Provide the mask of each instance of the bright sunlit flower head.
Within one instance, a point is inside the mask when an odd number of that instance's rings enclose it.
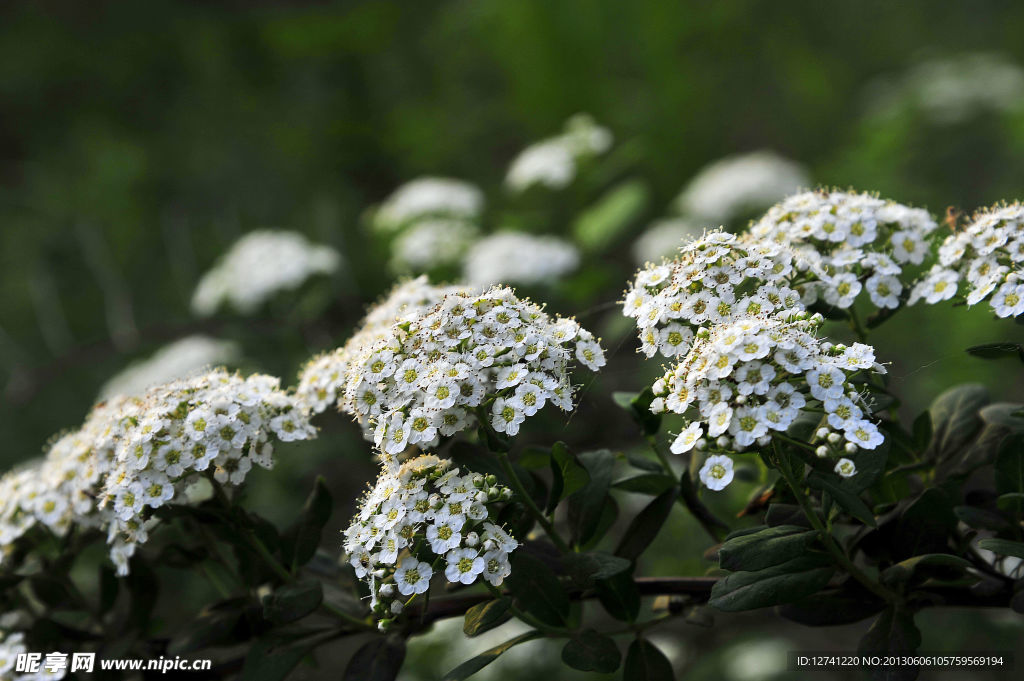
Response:
[[[387,327],[374,342],[361,344],[347,361],[344,388],[339,393],[341,408],[363,423],[374,425],[373,439],[385,461],[391,462],[413,444],[423,450],[485,418],[497,432],[514,435],[522,422],[548,402],[566,411],[573,406],[570,367],[578,363],[594,371],[605,365],[604,353],[596,338],[574,320],[546,314],[540,306],[516,296],[512,289],[496,287],[479,296],[460,291],[447,294],[437,305]]]
[[[248,233],[236,242],[202,278],[194,292],[191,305],[196,314],[207,317],[226,305],[243,314],[251,314],[276,293],[295,289],[313,276],[334,273],[341,265],[341,255],[331,247],[311,244],[301,233],[287,231],[259,230]]]

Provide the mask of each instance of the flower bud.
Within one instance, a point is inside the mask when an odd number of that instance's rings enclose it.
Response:
[[[816,431],[815,435],[817,439],[824,439],[829,436],[830,432],[828,428],[821,427]]]
[[[480,491],[475,495],[475,499],[477,502],[482,504],[487,502],[489,499],[489,494],[485,491]]]
[[[838,433],[834,432],[830,432],[827,437],[828,441],[833,444],[838,444],[842,440],[842,436]]]
[[[488,486],[492,486],[496,485],[497,481],[497,477],[492,474],[488,474],[485,479]]]
[[[857,445],[849,441],[844,447],[845,451],[850,454],[855,454],[858,450]]]
[[[383,597],[389,597],[393,595],[394,591],[394,587],[391,583],[381,585],[379,589],[379,594]]]
[[[718,437],[716,441],[716,445],[721,449],[728,449],[731,443],[731,439],[727,436],[723,435]]]
[[[465,545],[469,547],[474,547],[478,544],[479,540],[479,535],[475,532],[470,532],[465,536],[464,541]]]
[[[815,454],[820,458],[825,458],[828,454],[829,450],[827,446],[821,445],[815,450]]]
[[[472,479],[472,483],[474,487],[478,489],[482,487],[485,483],[484,476],[480,474],[475,474]]]
[[[404,607],[402,601],[396,600],[391,603],[390,609],[393,615],[399,615],[402,611]]]
[[[703,451],[707,450],[708,446],[708,441],[704,438],[700,438],[695,444],[696,449],[699,451]]]

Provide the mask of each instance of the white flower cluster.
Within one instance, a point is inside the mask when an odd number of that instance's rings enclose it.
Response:
[[[447,294],[439,305],[410,321],[392,325],[382,340],[362,347],[360,355],[349,362],[345,389],[342,393],[342,409],[361,421],[375,423],[374,441],[385,460],[393,459],[412,445],[429,448],[440,439],[472,426],[478,415],[488,419],[496,431],[515,436],[522,422],[549,402],[565,410],[572,408],[572,386],[568,370],[574,360],[595,371],[605,364],[602,348],[596,339],[573,319],[548,316],[539,305],[517,298],[512,289],[496,287],[479,296],[461,292]]]
[[[482,192],[473,185],[459,180],[440,177],[421,177],[399,187],[377,208],[373,216],[373,227],[383,232],[397,232],[414,222],[427,218],[446,218],[474,222],[483,211],[484,199]]]
[[[459,263],[478,236],[479,230],[473,223],[461,220],[438,218],[431,218],[416,222],[398,235],[391,244],[391,257],[390,266],[394,271],[402,273],[415,272],[425,272]]]
[[[198,370],[211,366],[228,364],[236,361],[240,354],[240,350],[236,342],[224,341],[200,335],[193,335],[175,341],[163,347],[146,360],[138,361],[117,374],[105,383],[100,392],[100,399],[106,399],[116,395],[136,395],[142,393],[149,387],[184,377]]]
[[[265,301],[278,292],[296,289],[314,275],[334,273],[342,263],[340,255],[331,247],[311,244],[302,234],[290,231],[258,230],[244,235],[230,249],[201,279],[193,295],[191,303],[194,313],[208,317],[226,304],[242,314],[249,314],[257,310]]]
[[[370,589],[372,609],[378,616],[387,617],[399,614],[405,604],[417,595],[427,591],[433,574],[442,570],[450,583],[470,585],[480,578],[497,587],[510,574],[509,555],[519,545],[514,538],[493,521],[489,505],[511,498],[510,489],[497,485],[494,477],[470,473],[460,474],[459,468],[451,468],[449,461],[430,455],[422,455],[399,466],[385,466],[372,490],[362,499],[358,513],[344,533],[344,548],[357,577],[366,581]]]
[[[1024,107],[1024,71],[1019,64],[999,54],[969,53],[925,61],[912,67],[903,75],[874,83],[869,93],[870,107],[876,115],[890,116],[904,109],[917,108],[930,122],[941,125],[962,123],[987,110],[999,113],[1019,111]]]
[[[320,413],[336,402],[339,406],[345,386],[350,362],[361,355],[365,347],[371,346],[388,337],[393,325],[407,323],[423,315],[443,300],[446,295],[469,291],[461,287],[431,285],[425,275],[398,283],[385,298],[372,307],[351,338],[343,346],[317,356],[310,360],[300,372],[296,396],[313,412]],[[363,420],[364,434],[368,439],[372,439],[373,425]]]
[[[1024,314],[1024,204],[1018,203],[996,206],[977,213],[965,229],[947,237],[939,249],[939,260],[914,288],[908,301],[912,304],[923,298],[930,305],[953,297],[957,292],[961,279],[967,282],[966,302],[970,307],[988,298],[992,309],[998,317],[1014,317]]]
[[[27,464],[4,475],[0,480],[0,565],[14,550],[15,541],[40,524],[57,536],[63,536],[73,524],[90,527],[101,527],[105,521],[97,512],[95,500],[104,479],[114,467],[116,440],[122,431],[120,423],[121,415],[124,410],[138,408],[138,399],[116,397],[95,407],[80,428],[58,437],[49,448],[44,458]]]
[[[522,192],[536,185],[557,190],[567,186],[576,178],[578,163],[605,153],[611,146],[613,139],[611,132],[595,123],[589,115],[577,114],[566,122],[563,134],[543,140],[527,147],[512,162],[506,176],[506,186],[513,192]]]
[[[470,248],[464,260],[464,279],[472,286],[481,288],[498,284],[516,284],[527,285],[550,284],[576,269],[580,261],[580,255],[576,247],[568,242],[553,236],[537,236],[515,231],[500,231],[483,238]]]
[[[738,217],[765,210],[776,202],[810,184],[810,179],[804,167],[771,151],[757,151],[750,153],[726,157],[714,162],[700,170],[687,185],[676,201],[676,207],[684,216],[699,221],[720,224],[728,223]]]
[[[701,480],[711,489],[722,489],[732,477],[732,466],[723,459],[724,455],[770,444],[773,434],[785,432],[805,408],[812,405],[824,411],[828,425],[815,434],[824,442],[816,452],[822,457],[843,452],[852,454],[861,449],[875,449],[884,439],[874,424],[867,419],[868,408],[848,380],[853,373],[868,369],[882,370],[874,360],[874,350],[865,344],[833,345],[814,336],[822,321],[821,316],[801,313],[748,316],[699,330],[689,351],[654,384],[653,413],[668,411],[688,416],[688,423],[671,444],[671,452],[678,454],[694,449],[714,452],[701,471]],[[853,474],[852,463],[843,469]]]
[[[770,241],[715,231],[683,246],[675,260],[656,264],[649,263],[637,275],[624,300],[624,314],[635,319],[641,340],[641,351],[650,358],[659,352],[666,357],[679,357],[688,352],[697,330],[747,316],[769,314],[801,309],[800,294],[789,285],[797,272],[793,254],[786,246]]]
[[[754,238],[776,241],[791,248],[797,257],[796,265],[817,280],[803,285],[803,301],[809,303],[822,296],[827,304],[840,308],[849,308],[864,290],[877,308],[896,308],[900,306],[902,293],[909,280],[904,274],[904,267],[921,264],[931,250],[929,237],[938,226],[927,211],[884,200],[868,194],[823,190],[796,194],[775,205],[749,229]]]

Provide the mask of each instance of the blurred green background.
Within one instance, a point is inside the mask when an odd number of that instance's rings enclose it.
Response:
[[[620,294],[633,267],[627,246],[651,219],[661,216],[695,170],[726,154],[768,148],[807,165],[814,182],[871,191],[943,214],[948,205],[967,211],[1003,199],[1024,198],[1024,108],[981,105],[939,120],[914,102],[912,73],[926,60],[979,52],[1024,65],[1024,4],[1017,2],[671,2],[664,0],[451,0],[444,2],[11,2],[0,4],[0,465],[38,456],[50,435],[80,423],[107,377],[170,340],[195,332],[239,340],[245,352],[242,368],[280,375],[290,385],[303,359],[341,342],[362,313],[393,281],[364,225],[363,212],[403,182],[425,173],[471,180],[498,198],[507,164],[528,142],[557,133],[570,115],[586,111],[614,133],[626,164],[616,172],[644,182],[648,199],[643,212],[613,246],[593,256],[571,288],[547,292],[556,311],[579,314],[619,350],[567,430],[557,413],[526,430],[590,444],[614,445],[632,435],[626,417],[609,417],[603,430],[590,428],[612,389],[637,390],[656,368],[633,361],[628,334],[612,310],[591,314]],[[199,277],[234,240],[249,230],[269,226],[296,230],[340,250],[348,265],[328,283],[331,303],[318,308],[280,305],[255,318],[194,319],[189,299]],[[986,312],[917,307],[882,329],[874,340],[914,414],[943,388],[968,379],[985,381],[998,397],[1024,393],[997,365],[963,354],[966,345],[1021,336],[1009,323],[994,324]],[[367,446],[346,419],[327,414],[316,446],[283,448],[277,480],[258,493],[285,519],[302,501],[291,482],[325,472],[340,490],[336,526],[347,520],[349,498],[372,473]],[[682,521],[655,570],[668,573],[693,527]],[[709,565],[696,559],[685,571],[698,573]],[[980,617],[978,627],[1002,626]]]

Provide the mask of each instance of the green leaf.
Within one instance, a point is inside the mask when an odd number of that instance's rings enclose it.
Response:
[[[278,641],[271,639],[262,639],[256,641],[250,646],[245,658],[242,671],[239,677],[239,681],[282,681],[287,678],[302,659],[311,652],[313,646],[309,644],[289,645],[283,645]]]
[[[1008,342],[991,343],[978,345],[967,348],[966,352],[973,356],[985,359],[989,359],[1016,358],[1024,363],[1024,346],[1016,343]]]
[[[627,462],[635,468],[649,472],[663,474],[664,470],[660,462],[650,458],[633,453],[626,454]]]
[[[811,528],[810,522],[804,514],[800,507],[794,504],[782,503],[771,503],[768,507],[765,516],[765,523],[769,526],[792,525],[797,525],[806,528]]]
[[[621,480],[613,484],[613,487],[627,492],[631,492],[655,496],[659,495],[676,486],[676,481],[674,477],[661,473],[648,473]]]
[[[627,651],[623,672],[623,678],[629,681],[673,681],[675,677],[670,661],[657,647],[645,639],[637,638],[630,645]]]
[[[175,637],[168,646],[168,650],[176,655],[193,652],[233,642],[236,637],[235,633],[244,612],[245,599],[233,599],[220,604],[216,607],[204,611],[183,629],[181,634]]]
[[[625,392],[615,392],[612,396],[614,401],[621,407],[627,410],[640,428],[644,435],[654,435],[660,430],[662,414],[655,414],[650,411],[650,406],[655,396],[649,386],[642,391],[636,394]]]
[[[578,553],[574,552],[566,554],[562,560],[567,573],[576,585],[581,588],[590,588],[596,580],[606,579],[630,569],[633,564],[630,560],[604,552],[594,551],[592,552]]]
[[[591,480],[588,472],[562,442],[556,442],[551,451],[551,466],[554,480],[547,505],[547,511],[551,512],[563,498],[583,488]]]
[[[36,598],[50,608],[57,610],[73,610],[78,609],[68,586],[64,581],[45,574],[38,574],[31,577],[29,581]]]
[[[932,440],[933,430],[930,411],[923,411],[915,420],[912,428],[912,432],[914,447],[916,452],[924,452]]]
[[[1024,513],[1024,493],[1007,493],[999,496],[996,501],[997,507],[1001,510],[1017,514]]]
[[[1024,493],[1024,434],[1015,433],[1008,436],[1001,445],[998,451],[995,462],[995,481],[997,493],[1002,494],[1019,494]]]
[[[470,608],[465,614],[463,630],[466,636],[473,637],[501,625],[511,617],[509,610],[512,604],[511,599],[503,597],[478,604]]]
[[[906,506],[900,515],[896,528],[894,552],[898,558],[908,558],[921,554],[945,553],[949,535],[956,525],[956,519],[948,493],[940,488],[928,488]]]
[[[580,214],[572,225],[574,239],[586,251],[599,251],[609,246],[633,224],[643,211],[648,202],[649,194],[648,188],[642,181],[633,179],[622,183],[613,188]]]
[[[927,452],[930,458],[940,461],[957,453],[979,430],[982,424],[978,411],[990,402],[987,389],[979,384],[965,384],[950,389],[944,392],[934,401],[929,409],[933,431],[932,443]]]
[[[602,673],[611,673],[617,670],[621,662],[621,654],[614,640],[592,629],[584,629],[568,641],[563,648],[561,655],[563,662],[570,667],[582,671]]]
[[[914,622],[913,613],[891,606],[878,617],[859,643],[858,653],[872,655],[913,654],[921,645],[921,635]],[[880,681],[910,681],[916,678],[919,671],[917,667],[901,666],[875,667],[867,669],[871,678]]]
[[[854,623],[876,614],[884,608],[885,603],[866,590],[825,589],[812,595],[788,604],[777,606],[776,610],[780,616],[795,622],[808,626],[834,626]]]
[[[1020,542],[996,538],[987,538],[979,541],[977,545],[981,548],[1003,556],[1010,556],[1024,559],[1024,543]]]
[[[463,681],[488,665],[506,651],[517,645],[543,637],[542,632],[534,630],[520,635],[488,650],[467,661],[445,674],[444,681]],[[352,677],[351,681],[362,681],[361,677]]]
[[[953,572],[960,573],[972,566],[970,562],[957,556],[949,554],[925,554],[912,557],[900,562],[886,569],[881,573],[880,578],[883,583],[889,585],[907,584],[918,572],[932,572],[928,568],[939,568],[941,572]]]
[[[306,502],[299,520],[291,529],[289,533],[290,545],[286,561],[294,567],[305,565],[313,558],[320,543],[322,531],[329,520],[333,510],[333,502],[325,481],[322,476],[317,478],[313,489]]]
[[[406,644],[404,639],[395,633],[391,635],[376,637],[362,646],[350,660],[344,672],[343,681],[393,681],[397,678],[406,654]]]
[[[719,559],[720,567],[732,571],[755,571],[786,562],[796,556],[802,555],[816,540],[817,535],[815,531],[792,525],[779,525],[729,539],[723,543],[719,551]]]
[[[984,529],[998,531],[1008,529],[1010,525],[1009,521],[1001,514],[972,506],[956,506],[953,510],[956,517],[970,527],[980,529]]]
[[[316,579],[308,579],[285,584],[263,599],[263,610],[264,618],[276,624],[285,624],[299,619],[317,610],[323,600],[323,593],[320,581]]]
[[[570,606],[568,597],[557,577],[551,569],[541,561],[523,550],[512,552],[510,559],[512,571],[506,581],[518,607],[548,624],[554,626],[563,626],[569,614]]]
[[[848,513],[870,527],[877,527],[873,513],[859,497],[856,493],[849,491],[836,476],[818,471],[812,471],[807,478],[807,484],[811,487],[828,493],[839,506]]]
[[[834,567],[826,556],[819,554],[808,554],[779,565],[753,572],[742,571],[732,573],[717,582],[712,589],[709,604],[723,611],[731,612],[755,609],[792,602],[815,593],[825,587],[834,572]]]
[[[615,551],[616,555],[630,560],[634,560],[641,555],[657,536],[668,517],[676,501],[677,493],[674,488],[663,493],[650,502],[630,523]]]
[[[630,572],[623,572],[595,583],[595,589],[598,599],[608,614],[621,621],[634,622],[639,613],[641,605],[641,597]]]
[[[608,450],[597,450],[580,454],[578,458],[589,475],[589,483],[568,497],[568,515],[574,543],[578,545],[586,545],[597,530],[605,509],[615,461],[614,455]]]

